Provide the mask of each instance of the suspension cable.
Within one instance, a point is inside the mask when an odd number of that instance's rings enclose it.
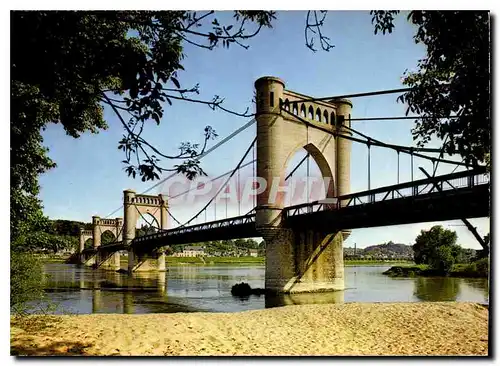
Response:
[[[442,158],[444,155],[444,146],[449,137],[449,135],[446,135],[445,140],[444,139],[443,143],[440,154],[439,153],[439,158]],[[433,170],[432,178],[433,177],[434,177],[436,173],[439,163],[438,161]]]
[[[181,222],[175,218],[168,208],[168,207],[166,208],[167,212],[172,219],[177,223],[180,225],[181,225]]]
[[[398,149],[397,151],[397,181],[398,185],[400,181],[400,153]]]
[[[367,145],[368,151],[368,157],[367,161],[368,165],[368,190],[372,189],[371,188],[371,154],[370,155],[371,149],[371,145],[369,144]]]
[[[292,113],[283,109],[281,110],[288,113],[300,121],[317,129],[321,130],[330,134],[336,136],[356,142],[361,143],[366,145],[368,141],[364,141],[326,128],[312,123]],[[371,145],[394,149],[399,148],[402,152],[406,154],[410,154],[410,151],[421,151],[423,148],[417,148],[409,146],[392,145],[384,143],[369,137],[366,138],[370,141]],[[455,165],[470,166],[467,164],[458,162],[445,159],[437,159],[444,163]],[[433,160],[434,158],[418,153],[414,153],[414,156],[429,160]]]
[[[410,151],[411,161],[411,179],[412,183],[414,179],[414,166],[413,168],[414,163],[413,150]]]
[[[241,185],[240,178],[240,169],[238,169],[237,178],[236,192],[237,196],[238,204],[238,217],[240,214],[241,205],[240,194],[241,196],[240,187],[240,183]]]
[[[423,116],[403,116],[395,117],[397,116],[393,116],[391,117],[374,117],[356,118],[352,118],[349,120],[354,121],[375,121],[394,120],[413,120],[427,118]],[[433,118],[440,119],[455,118],[459,118],[459,116],[444,116],[442,117],[431,117]]]
[[[383,144],[384,146],[382,147],[389,147],[397,151],[400,149],[403,150],[408,150],[413,147],[410,147],[386,143],[375,139],[364,134],[346,125],[342,127],[344,127],[348,130],[358,135],[367,139],[367,140],[371,140],[373,145]],[[439,148],[412,148],[416,151],[426,152],[433,153],[441,153],[443,149]]]
[[[170,200],[172,200],[176,198],[194,190],[198,189],[198,187],[196,186],[174,196],[170,197]],[[226,176],[232,172],[232,170],[230,171],[228,171],[214,178],[207,182],[213,182],[225,176]],[[241,168],[248,166],[254,162],[254,160],[251,161],[241,166]]]
[[[310,154],[308,152],[302,159],[295,167],[287,176],[285,179],[285,181],[289,179],[302,164],[308,158]]]
[[[254,117],[253,119],[248,122],[223,139],[200,155],[197,159],[200,160],[204,157],[218,148],[224,144],[249,127],[257,121]],[[168,176],[144,191],[139,194],[145,194],[162,184],[173,177],[178,174],[178,172],[174,172]],[[119,211],[124,206],[122,205],[104,218],[107,218]]]
[[[136,210],[139,214],[142,219],[148,224],[150,228],[153,227],[153,224],[151,223],[145,218],[135,204],[134,206]],[[160,226],[158,222],[154,216],[152,216],[154,221],[156,221],[157,224],[159,228],[159,226]]]
[[[239,128],[219,142],[207,150],[197,158],[197,160],[201,160],[201,159],[221,146],[249,127],[254,123],[257,121],[254,117],[253,119],[244,125]],[[175,172],[167,177],[161,181],[157,183],[142,193],[140,194],[144,194],[150,191],[166,181],[179,173]]]
[[[353,98],[359,97],[372,96],[390,94],[407,92],[412,90],[412,88],[400,88],[398,89],[389,89],[370,92],[359,93],[334,96],[317,98],[313,98],[307,97],[299,98],[300,101],[312,102],[319,101],[332,101],[336,99]],[[449,84],[443,84],[439,86],[443,88],[449,87]]]
[[[256,174],[255,169],[256,171],[256,166],[255,149],[255,145],[254,143],[252,150],[252,159],[254,163],[252,166],[253,168],[253,172],[252,181],[253,179],[252,185],[252,189],[254,188],[253,185],[255,182]],[[252,200],[253,206],[256,207],[256,195],[253,195]]]
[[[242,164],[242,163],[247,156],[251,149],[254,144],[256,143],[257,137],[255,137],[253,141],[249,147],[246,151],[244,155],[230,175],[226,181],[219,189],[216,193],[204,207],[195,215],[189,220],[180,227],[184,227],[188,224],[192,222],[191,221],[197,218],[203,211],[205,209],[212,203],[218,195],[225,187],[229,181],[233,176],[236,172],[236,171]]]
[[[285,181],[289,179],[293,174],[306,160],[310,154],[308,152],[302,159],[295,167],[290,174],[289,173],[285,179]],[[214,201],[214,221],[216,221],[216,201]],[[178,220],[174,218],[172,214],[168,211],[170,215],[178,224],[182,226],[186,225],[187,224],[181,225],[181,224]],[[255,205],[252,209],[247,212],[244,216],[246,216],[253,212],[255,209]],[[253,162],[257,161],[254,158],[252,162]],[[247,164],[240,166],[242,167],[247,165],[249,164]],[[217,179],[223,176],[219,176],[219,177],[213,179]],[[206,216],[206,209],[205,211],[205,218]],[[227,173],[223,175],[226,175],[230,173]],[[174,198],[178,196],[175,196],[171,198]],[[255,147],[255,145],[252,146]]]
[[[307,169],[306,175],[307,179],[307,185],[306,189],[307,195],[307,203],[309,203],[309,194],[310,196],[309,187],[309,176],[310,172],[309,169],[310,163],[309,154],[307,154],[307,165],[306,169]],[[306,141],[308,145],[309,143],[309,128],[310,127],[306,126],[306,136],[307,134]]]
[[[307,102],[324,101],[328,101],[338,99],[350,98],[370,96],[389,94],[398,93],[409,92],[413,88],[400,88],[398,89],[392,89],[369,92],[350,94],[341,95],[333,96],[326,97],[314,98],[307,97],[298,99],[301,101]]]

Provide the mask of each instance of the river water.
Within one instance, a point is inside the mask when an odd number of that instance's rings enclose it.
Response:
[[[46,285],[47,302],[57,305],[56,313],[88,314],[93,313],[161,313],[202,311],[215,312],[234,312],[297,304],[356,302],[408,302],[431,301],[458,301],[488,303],[488,283],[486,279],[447,278],[436,277],[392,278],[381,274],[390,266],[359,266],[345,267],[345,291],[327,293],[286,295],[270,297],[253,295],[244,299],[233,297],[230,292],[233,285],[240,282],[247,282],[253,288],[263,288],[265,269],[263,265],[240,266],[218,265],[197,266],[189,265],[169,266],[169,272],[135,274],[131,276],[110,271],[96,270],[71,264],[49,263],[43,267],[49,276]]]

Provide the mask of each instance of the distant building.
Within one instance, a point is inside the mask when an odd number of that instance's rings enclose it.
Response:
[[[203,246],[185,246],[182,252],[176,253],[175,256],[182,257],[195,257],[206,256],[205,247]]]
[[[252,257],[257,257],[258,255],[258,249],[249,249],[249,255]]]

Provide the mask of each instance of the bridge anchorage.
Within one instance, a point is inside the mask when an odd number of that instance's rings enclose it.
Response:
[[[268,182],[263,190],[258,190],[255,207],[246,214],[217,220],[216,198],[227,184],[228,180],[199,212],[182,225],[168,209],[166,197],[141,194],[126,189],[123,201],[124,219],[109,220],[93,217],[93,231],[82,230],[80,245],[82,262],[95,267],[115,270],[120,268],[118,251],[128,252],[128,272],[156,270],[165,270],[165,257],[162,248],[171,245],[262,236],[266,243],[265,289],[272,292],[295,293],[344,290],[343,242],[350,235],[350,229],[424,222],[462,219],[488,216],[490,212],[489,176],[484,167],[478,166],[471,169],[464,163],[426,155],[421,152],[443,154],[440,149],[420,148],[387,144],[364,135],[353,128],[350,122],[364,118],[351,119],[352,101],[339,97],[315,99],[286,89],[283,81],[275,77],[262,77],[255,82],[257,100],[255,118],[209,150],[213,150],[256,122],[257,135],[238,165],[230,173],[229,180],[242,167],[255,163],[253,175]],[[303,147],[307,152],[306,158],[313,157],[324,179],[325,200],[285,207],[285,199],[289,187],[285,183],[305,159],[285,177],[287,165],[297,151]],[[398,159],[397,184],[372,189],[370,179],[370,147],[395,150]],[[351,146],[353,142],[366,145],[368,156],[368,190],[352,193],[350,185]],[[158,230],[151,234],[135,237],[135,227],[138,217],[146,214],[152,216]],[[434,171],[424,179],[413,180],[413,163],[416,158],[432,161]],[[400,183],[399,156],[405,154],[411,157],[411,181]],[[439,162],[469,169],[443,175],[434,176]],[[101,246],[100,234],[107,229],[114,230],[117,241]],[[257,155],[250,163],[242,164],[252,148]],[[84,250],[85,239],[94,237],[94,248]],[[180,225],[167,230],[167,215]],[[214,221],[206,219],[210,204],[214,209]],[[399,119],[399,117],[378,117],[365,120]],[[377,93],[363,93],[349,97],[371,96]],[[204,223],[198,222],[204,214]]]

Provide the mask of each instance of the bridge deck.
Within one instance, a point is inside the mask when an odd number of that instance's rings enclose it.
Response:
[[[342,229],[351,229],[434,221],[443,221],[464,218],[487,217],[490,212],[489,179],[482,170],[473,172],[468,171],[450,174],[341,196],[335,205],[316,202],[289,207],[284,209],[285,226],[297,229],[308,229],[330,232]],[[255,214],[251,214],[223,220],[185,227],[171,229],[163,232],[136,238],[132,245],[143,250],[150,250],[156,247],[167,245],[193,243],[202,241],[232,239],[260,236],[255,227]],[[438,190],[435,184],[443,191]]]
[[[417,197],[406,197],[360,205],[345,207],[338,210],[324,210],[286,217],[286,225],[297,229],[311,229],[326,232],[330,232],[342,229],[350,229],[397,225],[424,222],[453,220],[455,219],[485,217],[489,215],[489,191],[487,186],[477,186],[473,188],[462,188],[442,194],[437,192],[427,194]]]

